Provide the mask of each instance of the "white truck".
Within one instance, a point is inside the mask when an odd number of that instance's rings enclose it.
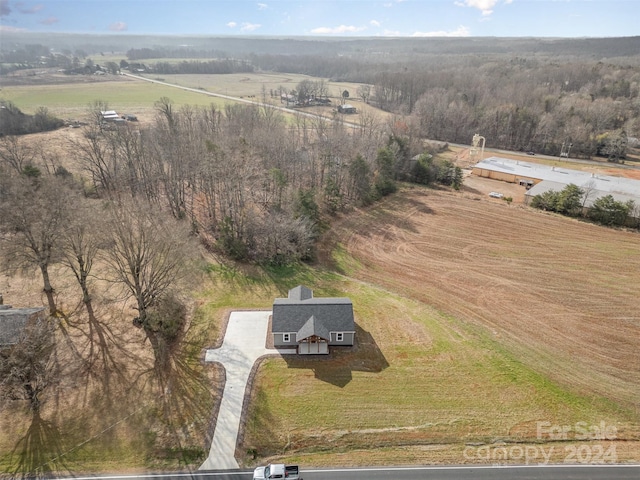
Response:
[[[253,480],[273,480],[277,479],[300,480],[304,480],[299,475],[299,469],[297,465],[274,464],[270,464],[263,467],[257,467],[254,471],[253,476]]]

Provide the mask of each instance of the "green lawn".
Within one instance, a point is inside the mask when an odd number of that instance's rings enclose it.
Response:
[[[168,97],[177,105],[208,105],[213,104],[222,106],[230,101],[166,86],[142,81],[115,81],[107,82],[28,86],[17,86],[3,87],[0,93],[0,98],[11,101],[25,113],[34,113],[38,107],[45,106],[55,115],[63,116],[68,113],[85,110],[90,103],[96,100],[106,101],[110,107],[118,111],[129,111],[136,112],[142,109],[151,109],[156,101],[163,97]]]

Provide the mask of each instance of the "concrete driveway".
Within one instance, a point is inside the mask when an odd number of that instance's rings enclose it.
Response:
[[[234,311],[230,315],[223,343],[220,348],[207,350],[205,356],[205,362],[218,362],[224,367],[226,374],[226,380],[213,439],[207,460],[200,466],[200,470],[238,469],[239,466],[234,456],[240,423],[245,392],[250,373],[254,364],[260,357],[270,354],[296,354],[295,350],[285,350],[267,349],[265,345],[267,336],[268,322],[271,311]]]

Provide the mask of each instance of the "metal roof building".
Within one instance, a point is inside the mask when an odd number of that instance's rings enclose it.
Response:
[[[607,175],[596,174],[588,172],[559,167],[520,161],[505,159],[497,157],[491,157],[480,162],[473,167],[473,173],[480,176],[497,179],[514,183],[521,183],[529,181],[534,185],[544,181],[553,182],[558,185],[563,185],[560,190],[569,184],[574,184],[584,189],[586,187],[599,192],[598,196],[609,194],[618,194],[635,197],[640,201],[640,181],[632,179]]]
[[[631,200],[636,204],[640,205],[640,195],[634,195],[621,193],[614,191],[604,191],[593,188],[588,188],[588,190],[583,186],[578,185],[585,191],[586,199],[584,202],[584,208],[588,209],[592,207],[595,200],[606,195],[611,195],[615,201],[625,203]],[[532,198],[537,195],[542,194],[548,191],[554,191],[558,192],[564,189],[568,184],[550,181],[543,181],[530,188],[525,194],[525,204],[529,204]]]
[[[480,162],[473,167],[473,174],[480,176],[527,186],[528,190],[525,194],[525,204],[529,203],[533,197],[548,191],[562,191],[568,184],[573,184],[581,188],[584,192],[583,200],[585,209],[591,208],[595,200],[610,194],[616,201],[625,203],[632,200],[636,205],[640,205],[640,181],[628,178],[597,174],[588,172],[559,167],[495,157],[491,157]]]

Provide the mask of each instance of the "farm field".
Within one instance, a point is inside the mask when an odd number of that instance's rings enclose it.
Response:
[[[267,98],[271,90],[276,90],[281,86],[289,91],[293,89],[303,80],[319,80],[309,76],[294,74],[260,73],[239,73],[235,74],[212,75],[204,74],[144,74],[145,78],[162,79],[166,82],[193,88],[203,88],[210,92],[233,96],[246,96],[255,95],[257,100],[261,100],[262,86],[266,89]],[[331,84],[326,82],[332,96]],[[340,93],[335,87],[335,96]]]
[[[334,82],[330,80],[295,74],[261,73],[252,74],[199,75],[193,74],[157,75],[148,74],[144,77],[155,79],[182,86],[200,89],[213,93],[243,98],[259,102],[263,102],[263,87],[267,102],[276,105],[281,105],[278,91],[281,86],[288,92],[294,90],[301,81],[306,80],[315,81],[324,80],[327,88],[328,95],[333,101],[332,108],[336,107],[343,91],[347,90],[350,95],[347,101],[357,107],[359,113],[363,111],[374,115],[380,120],[391,119],[393,115],[364,103],[357,96],[358,83]],[[331,107],[307,107],[299,110],[303,112],[311,112],[329,116],[332,111]],[[351,121],[357,121],[358,115],[349,115],[344,118]],[[272,98],[270,94],[272,90],[277,96]]]
[[[331,229],[331,255],[322,264],[345,275],[334,287],[353,300],[361,346],[353,353],[342,352],[329,359],[267,360],[258,372],[242,448],[257,450],[258,455],[311,465],[342,465],[398,463],[465,463],[477,461],[463,456],[465,445],[540,442],[536,435],[537,421],[563,425],[607,423],[618,428],[618,461],[640,460],[640,365],[636,348],[640,340],[640,305],[634,289],[640,279],[640,249],[637,234],[612,230],[478,197],[474,192],[454,193],[417,188],[408,188],[375,207],[345,216]]]
[[[520,353],[526,364],[545,371],[561,383],[575,387],[578,391],[602,394],[617,402],[638,408],[640,377],[640,364],[636,349],[640,336],[640,303],[634,287],[640,279],[640,248],[637,233],[619,231],[499,202],[493,202],[470,195],[431,191],[415,188],[393,199],[386,207],[373,209],[355,218],[345,219],[336,227],[339,241],[350,254],[367,267],[353,270],[354,277],[368,281],[374,279],[385,287],[487,328],[499,339]]]
[[[135,80],[119,80],[84,83],[68,83],[3,87],[0,91],[0,98],[11,101],[24,112],[32,114],[40,107],[47,107],[51,113],[63,118],[85,115],[90,103],[96,100],[102,100],[107,102],[110,108],[134,114],[149,114],[153,109],[154,103],[162,97],[168,97],[177,105],[208,105],[212,103],[221,106],[228,102],[216,98],[161,85]]]
[[[112,110],[137,115],[141,121],[148,121],[153,117],[154,103],[163,97],[167,97],[177,106],[185,105],[204,106],[213,104],[218,108],[223,108],[234,100],[218,98],[204,93],[215,93],[261,103],[263,86],[267,96],[267,103],[280,106],[280,98],[270,98],[270,90],[276,90],[281,86],[289,90],[295,89],[298,83],[304,79],[320,80],[302,75],[278,74],[181,75],[144,75],[149,79],[202,90],[202,94],[169,86],[128,77],[110,75],[97,78],[89,76],[68,76],[52,72],[44,72],[40,75],[16,77],[0,89],[0,99],[11,101],[25,113],[32,114],[40,107],[47,107],[52,114],[65,119],[82,119],[86,114],[88,105],[95,100],[106,101]],[[356,98],[350,98],[360,112],[365,112],[380,122],[392,118],[390,114],[363,103]],[[354,97],[358,85],[354,84],[327,82],[329,95],[337,97],[347,88]],[[331,116],[337,102],[334,98],[333,107],[316,107],[304,108],[299,111]],[[344,116],[347,121],[357,122],[359,115]]]

